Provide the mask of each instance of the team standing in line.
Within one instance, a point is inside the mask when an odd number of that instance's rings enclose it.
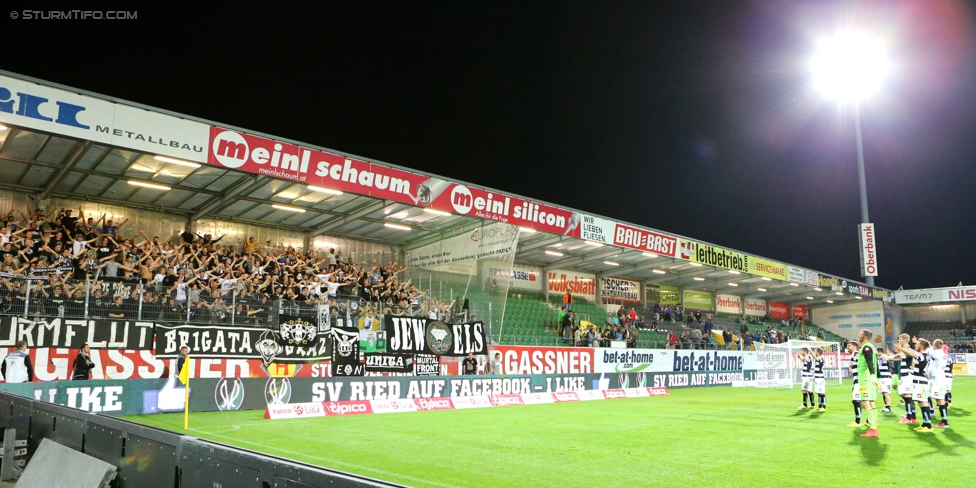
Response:
[[[922,424],[913,430],[922,433],[931,433],[935,429],[949,429],[948,412],[951,405],[952,373],[953,361],[947,345],[939,338],[931,342],[925,339],[914,340],[906,334],[901,334],[890,352],[881,347],[875,348],[872,342],[873,334],[869,331],[860,331],[858,343],[848,343],[848,351],[851,355],[850,370],[853,382],[852,399],[856,420],[847,427],[862,427],[862,417],[866,417],[865,425],[868,429],[860,437],[878,437],[878,415],[875,403],[880,392],[885,406],[882,412],[891,413],[891,390],[895,373],[899,379],[897,393],[903,400],[906,412],[899,424],[918,424],[917,411],[922,411]],[[823,350],[804,348],[796,355],[801,367],[801,389],[804,404],[799,409],[816,408],[820,412],[826,411],[826,383],[824,373]],[[941,417],[940,422],[933,426],[934,409],[937,405]],[[813,392],[819,396],[815,408]]]

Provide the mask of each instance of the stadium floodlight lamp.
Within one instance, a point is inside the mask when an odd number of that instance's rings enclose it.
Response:
[[[800,285],[795,283],[790,283],[790,286],[797,287]]]
[[[561,252],[549,250],[547,250],[543,252],[545,253],[545,254],[557,257],[561,257],[565,255]]]
[[[735,287],[740,286],[736,283],[733,283],[731,282],[727,284],[730,286]]]
[[[335,195],[343,195],[342,191],[331,189],[313,185],[307,185],[307,189],[317,192],[330,194]]]
[[[772,279],[768,277],[762,277],[761,279],[764,281],[772,281]]]
[[[187,167],[195,169],[199,168],[203,165],[200,164],[182,160],[163,156],[158,156],[158,155],[153,158],[158,161],[173,164]]]
[[[611,261],[604,261],[604,264],[611,266],[619,266],[619,263]]]
[[[844,294],[841,292],[835,292],[836,295],[841,296]]]
[[[666,274],[666,271],[657,269],[653,269],[652,272],[658,274]]]
[[[740,272],[735,270],[729,270],[729,273],[732,274],[740,274]]]
[[[156,184],[139,181],[133,180],[128,180],[128,184],[130,185],[166,191],[171,190],[171,187],[163,185]]]
[[[827,300],[826,302],[830,304],[834,303],[833,300]]]
[[[299,213],[304,213],[306,210],[302,208],[284,205],[277,204],[273,204],[272,207],[276,209],[281,210],[289,211]]]
[[[649,258],[654,258],[658,257],[658,255],[650,252],[642,252],[642,255]]]
[[[524,227],[520,227],[519,230],[520,232],[529,234],[533,234],[537,232],[535,229]]]
[[[696,281],[705,281],[705,278],[697,277],[692,278]]]
[[[863,298],[859,296],[854,297],[859,300],[860,300]]]
[[[822,288],[817,287],[813,289],[816,291],[819,292],[823,291]]]
[[[762,292],[766,292],[768,290],[764,288],[757,288],[758,291]]]
[[[883,44],[867,35],[859,32],[841,31],[830,37],[822,39],[818,45],[811,64],[816,88],[828,98],[839,102],[856,103],[869,97],[879,91],[883,80],[890,69]]]
[[[693,262],[687,263],[692,266],[699,267],[703,266],[702,264]]]
[[[592,246],[599,247],[603,247],[604,244],[602,243],[597,242],[589,240],[585,240],[584,243]]]
[[[438,210],[429,208],[425,208],[424,207],[423,212],[434,215],[441,216],[449,216],[453,215],[448,212]]]
[[[408,231],[412,230],[412,228],[407,226],[397,224],[389,223],[384,223],[385,227],[397,230]]]
[[[805,297],[809,300],[813,300],[814,298],[809,296]]]

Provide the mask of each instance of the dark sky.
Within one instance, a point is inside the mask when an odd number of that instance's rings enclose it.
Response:
[[[952,1],[854,2],[703,1],[581,2],[324,3],[313,9],[235,7],[212,11],[160,7],[140,8],[135,21],[2,21],[3,69],[125,99],[411,167],[699,239],[845,277],[858,277],[857,232],[860,215],[852,114],[814,93],[806,66],[817,39],[844,25],[856,25],[886,40],[894,67],[882,93],[862,105],[868,194],[879,243],[879,286],[913,288],[976,283],[976,260],[970,256],[976,219],[973,192],[976,170],[976,44],[974,6]]]

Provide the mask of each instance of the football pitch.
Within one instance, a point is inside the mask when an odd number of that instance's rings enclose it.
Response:
[[[264,453],[413,486],[764,486],[851,486],[976,487],[976,422],[971,412],[976,409],[976,377],[956,377],[949,421],[952,428],[923,434],[897,423],[904,411],[893,398],[893,414],[881,414],[879,439],[858,438],[863,429],[845,427],[854,420],[849,383],[828,388],[828,412],[797,410],[802,401],[799,390],[719,387],[670,390],[670,396],[646,398],[476,409],[270,421],[263,419],[263,411],[192,413],[187,434]],[[125,416],[130,420],[182,433],[183,414]]]

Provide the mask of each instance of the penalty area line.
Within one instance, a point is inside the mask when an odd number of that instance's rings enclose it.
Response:
[[[223,435],[215,433],[211,433],[201,429],[191,428],[190,430],[225,439],[262,448],[272,454],[278,452],[290,455],[303,457],[355,468],[375,473],[393,478],[400,478],[415,483],[422,483],[442,487],[453,488],[457,485],[451,485],[391,472],[383,470],[314,455],[303,452],[292,451],[256,442],[244,440],[235,437]]]

